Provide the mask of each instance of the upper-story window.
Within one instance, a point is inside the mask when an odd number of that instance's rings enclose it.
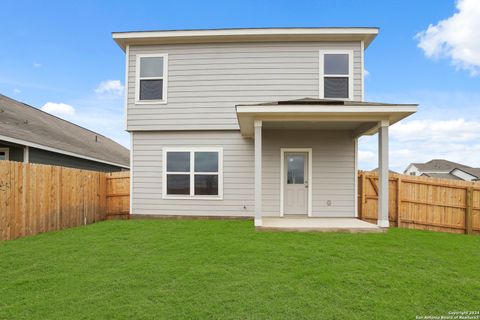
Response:
[[[167,94],[168,54],[137,54],[136,73],[136,103],[166,103],[167,99]]]
[[[353,100],[353,52],[349,50],[322,50],[320,53],[319,67],[320,71],[319,88],[319,92],[320,98]]]

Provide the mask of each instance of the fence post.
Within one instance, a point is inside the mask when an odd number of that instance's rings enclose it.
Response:
[[[400,215],[401,209],[401,204],[402,198],[401,200],[402,191],[401,193],[402,181],[401,176],[398,176],[397,179],[397,188],[396,199],[397,201],[396,205],[397,217],[397,227],[399,228],[401,225],[401,219]]]
[[[472,222],[473,192],[473,186],[468,186],[466,192],[466,201],[465,222],[465,233],[468,234],[472,234],[473,230],[472,229]]]
[[[366,173],[362,172],[360,174],[361,179],[360,186],[360,204],[358,208],[359,210],[358,214],[358,218],[361,220],[363,217],[364,212],[365,194],[365,174]]]
[[[28,234],[27,225],[28,227],[28,205],[27,200],[29,199],[29,195],[27,194],[29,191],[28,186],[29,180],[28,182],[29,164],[25,162],[22,166],[22,195],[21,201],[22,211],[22,233],[21,235],[22,237]]]

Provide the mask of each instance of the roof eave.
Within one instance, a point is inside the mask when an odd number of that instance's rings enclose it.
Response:
[[[241,131],[243,136],[252,137],[253,120],[274,121],[307,121],[311,122],[334,121],[349,121],[356,120],[368,123],[379,123],[385,120],[391,125],[417,112],[417,105],[396,105],[374,106],[366,106],[362,105],[356,106],[322,105],[293,105],[260,106],[238,105],[236,107],[237,116]],[[367,125],[369,126],[358,135],[370,135],[375,133],[378,128],[378,125]]]
[[[61,149],[52,147],[22,139],[20,139],[3,135],[0,135],[0,140],[22,145],[34,148],[61,154],[73,157],[92,161],[106,164],[119,167],[126,169],[130,169],[130,166],[125,164],[120,163],[106,160],[85,155],[74,152],[68,151]]]
[[[274,28],[270,29],[227,29],[203,30],[152,31],[130,32],[112,32],[112,39],[125,51],[127,45],[168,44],[191,43],[208,43],[217,42],[221,43],[236,42],[259,42],[290,41],[294,42],[303,41],[363,41],[365,50],[377,35],[379,30],[378,28]]]

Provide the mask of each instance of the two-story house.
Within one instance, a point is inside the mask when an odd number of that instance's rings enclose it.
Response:
[[[416,105],[364,102],[364,52],[378,33],[378,28],[273,28],[269,29],[241,29],[120,32],[113,33],[113,38],[126,54],[126,95],[125,99],[126,129],[131,135],[131,214],[136,215],[242,216],[254,217],[256,227],[262,227],[267,217],[344,217],[355,218],[357,210],[357,141],[360,136],[379,133],[379,226],[388,227],[388,126],[416,112]]]
[[[425,176],[434,178],[449,179],[453,180],[476,181],[480,180],[480,168],[476,168],[443,159],[433,159],[429,161],[424,163],[412,163],[408,165],[404,172],[404,174],[416,176]]]

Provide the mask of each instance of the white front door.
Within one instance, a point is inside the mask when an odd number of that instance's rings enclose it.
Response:
[[[308,168],[308,152],[286,152],[284,156],[284,181],[281,183],[284,183],[284,214],[297,214],[306,215],[308,212]]]

